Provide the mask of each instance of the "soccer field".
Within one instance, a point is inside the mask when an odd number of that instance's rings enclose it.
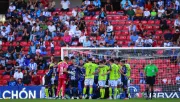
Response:
[[[109,99],[105,100],[87,100],[89,99],[85,100],[53,100],[39,99],[31,99],[23,100],[25,99],[20,100],[16,99],[17,100],[12,100],[8,99],[4,100],[0,100],[0,102],[180,102],[180,98],[178,99],[157,99],[149,100],[141,99],[137,99],[123,100],[107,100]]]

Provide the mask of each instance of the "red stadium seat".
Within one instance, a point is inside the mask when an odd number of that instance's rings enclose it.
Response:
[[[143,25],[148,23],[147,22],[147,21],[144,20],[140,22],[143,24]]]
[[[144,28],[147,30],[152,30],[154,28],[152,26],[148,25]]]
[[[0,80],[1,80],[3,76],[2,75],[1,73],[0,75]]]
[[[52,50],[51,49],[51,47],[49,46],[45,49],[48,51]]]
[[[37,75],[44,75],[44,70],[38,70],[37,73]]]
[[[108,16],[107,19],[108,20],[112,20],[112,16]]]
[[[167,24],[171,24],[171,20],[166,20]]]
[[[2,49],[3,51],[7,51],[8,47],[6,46],[5,45]]]
[[[129,26],[125,26],[124,25],[123,30],[127,30],[125,31],[129,30]]]
[[[119,40],[119,36],[115,36],[115,40]]]
[[[140,23],[137,19],[135,22],[134,20],[134,24],[137,25]]]
[[[55,51],[55,55],[58,56],[62,55],[61,54],[61,52],[59,51]]]
[[[155,23],[154,20],[149,20],[148,23],[149,24],[151,25]]]
[[[154,31],[155,30],[157,30],[161,27],[157,25],[153,26]]]
[[[29,51],[29,47],[27,46],[26,45],[23,49],[23,51]]]
[[[85,17],[85,20],[91,20],[91,17]]]
[[[8,81],[7,80],[3,80],[2,83],[3,85],[7,85]]]
[[[130,25],[132,21],[126,21],[126,25]]]
[[[121,35],[128,35],[130,33],[128,31],[125,31],[121,32]]]
[[[22,37],[18,37],[17,36],[16,41],[21,41],[22,39]]]
[[[115,34],[116,35],[121,35],[121,32],[120,31],[116,31]]]
[[[122,20],[127,20],[129,18],[126,16],[122,16],[122,18],[121,16]]]
[[[112,21],[111,24],[113,25],[117,25],[119,23],[116,21]]]
[[[119,30],[117,31],[122,30],[122,26],[119,26],[115,27],[115,30]]]
[[[61,49],[61,47],[59,46],[55,46],[55,51],[60,51]]]
[[[120,35],[119,40],[126,40],[126,36],[121,36]]]
[[[118,24],[120,25],[124,25],[125,23],[125,21],[119,21]]]
[[[160,24],[160,20],[155,20],[155,24],[158,25]]]
[[[22,46],[27,46],[27,42],[23,41],[19,44]]]
[[[160,35],[162,34],[162,30],[158,30],[158,32],[157,30],[155,34]]]
[[[2,79],[4,80],[8,80],[9,82],[10,76],[8,75],[4,75]]]
[[[116,15],[118,13],[116,11],[112,11],[111,13],[110,11],[110,15]]]
[[[59,37],[54,37],[53,40],[55,41],[59,41]]]
[[[49,41],[45,41],[45,46],[50,46],[50,45]]]
[[[119,16],[114,16],[114,20],[120,20],[121,17]]]

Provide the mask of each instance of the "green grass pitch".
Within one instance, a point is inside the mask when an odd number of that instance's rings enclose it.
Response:
[[[137,99],[123,100],[107,100],[109,99],[105,100],[87,100],[89,99],[85,100],[69,100],[71,99],[67,100],[56,100],[42,99],[27,99],[17,100],[19,99],[13,100],[8,99],[2,100],[0,100],[0,102],[180,102],[180,98],[178,99],[157,99],[149,100],[141,99]]]

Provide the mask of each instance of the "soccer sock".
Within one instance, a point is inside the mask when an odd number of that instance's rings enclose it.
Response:
[[[83,95],[87,94],[86,93],[86,87],[84,87],[83,90]]]
[[[93,92],[93,88],[91,86],[90,89],[89,93],[91,96]]]
[[[109,97],[112,97],[112,89],[113,88],[109,87]]]
[[[103,99],[105,95],[105,89],[103,87]]]
[[[127,99],[128,97],[127,89],[124,89],[124,92]]]
[[[118,92],[117,88],[114,88],[114,96],[117,96],[117,92]]]
[[[45,93],[46,97],[50,97],[49,96],[48,88],[45,88]]]
[[[149,89],[147,87],[146,90],[147,97],[149,97]]]
[[[65,95],[66,84],[63,84],[62,87],[62,97],[66,96]]]
[[[55,89],[53,85],[52,90],[52,95],[54,98],[55,93]]]
[[[74,96],[73,95],[73,91],[71,87],[70,89],[70,97]]]
[[[121,91],[120,88],[117,88],[117,94],[120,94]]]
[[[103,89],[101,87],[100,91],[100,95],[102,99],[103,97]]]
[[[153,95],[154,91],[152,89],[151,91],[151,98],[153,98]]]

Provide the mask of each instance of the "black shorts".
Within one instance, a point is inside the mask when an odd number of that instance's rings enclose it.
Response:
[[[122,88],[126,89],[128,86],[128,80],[122,80]]]
[[[78,80],[70,80],[69,82],[69,86],[74,87],[78,87]]]
[[[153,86],[155,83],[155,76],[151,76],[153,77],[146,77],[146,84],[150,84],[148,85]]]

